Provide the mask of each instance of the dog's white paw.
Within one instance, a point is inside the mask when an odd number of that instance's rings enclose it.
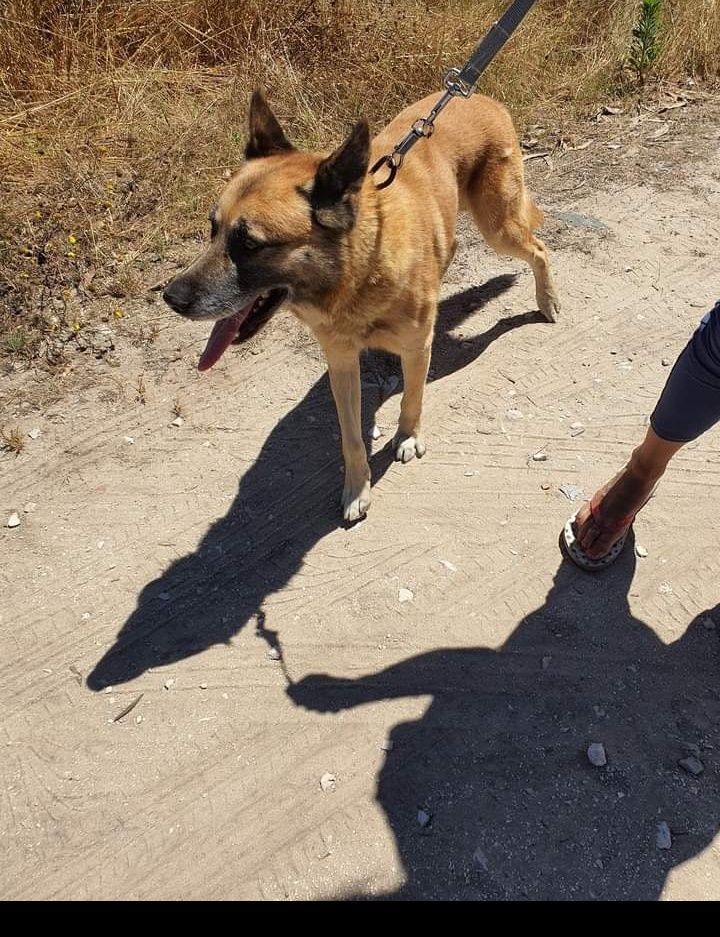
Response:
[[[547,321],[552,323],[556,322],[560,314],[560,303],[557,296],[554,292],[548,293],[537,297],[538,306],[541,313]]]
[[[358,520],[366,514],[369,508],[371,501],[371,495],[370,482],[366,481],[360,487],[347,484],[344,489],[342,497],[343,516],[346,522],[353,522]]]
[[[408,436],[398,433],[394,438],[393,443],[395,454],[395,460],[403,463],[407,463],[416,457],[420,458],[425,454],[426,448],[424,441],[421,436]]]

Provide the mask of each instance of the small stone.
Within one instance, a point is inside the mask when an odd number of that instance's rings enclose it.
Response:
[[[104,691],[106,695],[107,694],[111,694],[113,691],[113,687],[111,686],[107,686]]]
[[[375,424],[372,428],[371,432],[371,436],[373,440],[377,440],[381,435],[381,431],[379,427]]]
[[[439,561],[449,572],[457,572],[457,568],[452,562],[442,559]]]
[[[6,527],[11,528],[15,528],[19,526],[21,522],[19,517],[17,513],[12,513],[8,518]]]
[[[543,670],[547,670],[552,660],[552,656],[548,655],[542,657],[541,664]]]
[[[174,427],[180,427],[184,424],[184,420],[182,417],[178,416],[172,421],[170,425]]]
[[[551,486],[549,483],[546,482],[541,484],[541,490],[546,491],[550,490]]]
[[[320,779],[320,785],[322,790],[327,793],[336,791],[337,779],[332,773],[324,773]]]
[[[270,647],[267,653],[268,658],[272,660],[277,661],[281,659],[281,653],[277,647]]]
[[[175,684],[175,679],[171,677],[167,679],[164,683],[164,688],[167,690],[171,689]]]
[[[135,719],[136,724],[140,725],[143,721],[143,716],[141,715],[137,715]]]
[[[570,429],[573,430],[579,430],[584,429],[584,425],[580,422],[575,422],[571,424],[570,425]]]
[[[591,743],[587,750],[587,757],[591,764],[596,767],[604,767],[607,763],[607,757],[604,745],[601,743]]]
[[[393,750],[394,746],[394,742],[390,739],[386,739],[380,746],[382,751],[389,752]]]
[[[130,436],[125,436],[123,437],[125,444],[126,442],[129,446],[130,445],[134,444],[135,440],[134,437]]]
[[[516,408],[511,408],[506,411],[506,415],[508,419],[515,420],[519,420],[523,419],[523,415],[522,411]]]
[[[662,821],[657,825],[656,840],[656,847],[659,849],[669,850],[672,845],[672,839],[670,830],[667,822]]]
[[[204,690],[208,688],[208,686],[207,682],[202,682],[199,684],[199,688]]]
[[[432,814],[424,808],[419,808],[417,815],[417,820],[419,824],[422,828],[427,828],[430,824],[432,820]]]
[[[484,871],[488,871],[488,860],[483,850],[479,846],[473,854],[473,863]]]
[[[678,765],[690,774],[696,777],[702,774],[704,770],[704,766],[698,758],[694,756],[690,756],[679,760]]]
[[[168,601],[170,598],[170,593],[165,591],[159,593],[159,598],[163,601]]]
[[[648,550],[643,546],[639,544],[635,544],[635,549],[636,555],[640,558],[646,558],[648,555]]]
[[[37,503],[30,501],[25,504],[23,509],[24,513],[31,513],[35,511],[37,507]]]
[[[28,432],[29,439],[36,440],[41,436],[41,430],[37,427],[35,427]]]
[[[532,460],[536,462],[544,462],[548,460],[548,455],[546,452],[540,451],[532,454]]]
[[[564,483],[560,485],[558,490],[570,501],[574,501],[582,497],[584,493],[581,489],[574,485],[568,483]]]
[[[413,601],[414,597],[414,593],[410,590],[406,588],[400,588],[398,594],[398,599],[400,603],[404,603]]]
[[[661,361],[662,366],[666,367],[670,366],[671,362],[669,358],[663,357]]]

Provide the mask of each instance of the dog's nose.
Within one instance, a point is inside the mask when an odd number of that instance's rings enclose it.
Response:
[[[181,314],[187,312],[191,305],[193,292],[192,286],[184,279],[177,277],[166,287],[163,293],[163,299],[173,310]]]

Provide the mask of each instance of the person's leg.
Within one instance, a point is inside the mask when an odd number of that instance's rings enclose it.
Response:
[[[590,559],[598,559],[606,555],[625,533],[634,516],[646,503],[675,453],[687,443],[697,438],[720,420],[720,302],[706,316],[675,364],[651,418],[651,426],[642,444],[634,451],[628,464],[609,482],[597,491],[590,502],[582,507],[575,520],[574,530],[577,543]]]

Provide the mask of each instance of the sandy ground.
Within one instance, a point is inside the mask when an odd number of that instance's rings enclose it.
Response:
[[[562,322],[550,327],[532,312],[532,277],[522,265],[491,254],[468,224],[447,280],[426,403],[427,456],[404,467],[390,462],[387,447],[399,409],[398,362],[368,355],[363,370],[365,423],[384,432],[373,445],[374,501],[368,519],[349,530],[340,524],[341,465],[336,422],[322,360],[313,343],[285,316],[202,377],[193,368],[206,330],[169,317],[161,305],[138,304],[136,316],[163,323],[151,347],[118,347],[119,369],[77,357],[98,378],[38,413],[13,395],[11,417],[42,431],[21,456],[0,459],[0,510],[21,517],[20,527],[0,529],[2,601],[0,608],[0,897],[7,899],[310,899],[356,897],[552,899],[720,899],[720,671],[718,667],[720,436],[716,430],[682,452],[635,528],[645,559],[628,549],[613,571],[594,578],[562,563],[556,538],[573,505],[558,487],[570,484],[588,493],[618,467],[641,435],[674,356],[718,295],[720,197],[719,107],[711,102],[643,118],[608,117],[587,130],[592,146],[528,163],[531,182],[549,216],[545,231],[564,305]],[[592,741],[606,746],[607,766],[593,768],[585,754]],[[697,778],[677,765],[690,754],[705,766]],[[672,833],[669,850],[655,843],[662,822]],[[170,425],[178,396],[186,412],[181,426]],[[146,403],[132,390],[143,373]]]

